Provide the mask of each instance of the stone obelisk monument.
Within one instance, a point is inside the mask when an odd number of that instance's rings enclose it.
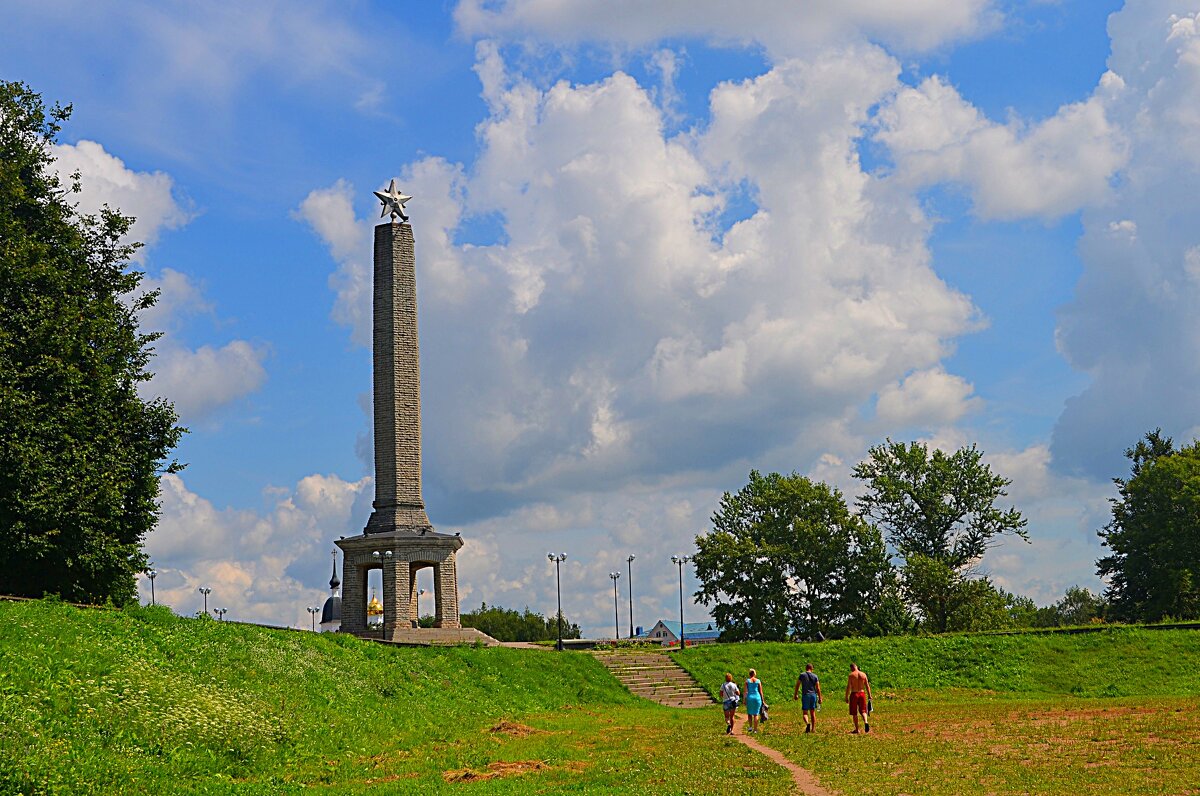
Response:
[[[414,241],[404,204],[412,198],[397,190],[394,179],[388,190],[375,192],[391,219],[374,228],[373,327],[373,397],[375,492],[373,510],[362,535],[336,541],[344,554],[341,631],[375,636],[367,623],[367,579],[369,570],[382,569],[383,639],[395,641],[467,641],[484,635],[460,628],[455,555],[464,543],[460,536],[435,532],[426,514],[421,487],[420,385]],[[426,566],[434,569],[435,630],[417,630],[417,572]]]

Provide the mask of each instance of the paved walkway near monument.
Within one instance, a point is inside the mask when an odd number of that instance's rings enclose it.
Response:
[[[529,642],[500,642],[500,646],[513,649],[541,650],[542,651],[554,651],[554,648],[549,646],[536,644]]]
[[[591,653],[600,661],[634,694],[663,705],[685,708],[716,707],[712,698],[691,675],[666,654],[653,651],[598,651]],[[735,720],[734,739],[766,757],[789,772],[794,783],[794,792],[811,796],[834,796],[834,793],[821,786],[814,775],[786,758],[782,753],[764,745],[745,733],[745,713],[737,713]]]

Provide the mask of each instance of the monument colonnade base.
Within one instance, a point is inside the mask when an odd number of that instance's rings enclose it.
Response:
[[[374,568],[382,571],[383,638],[398,641],[398,636],[409,636],[417,620],[417,572],[426,566],[434,569],[434,628],[460,629],[457,588],[456,553],[463,543],[461,538],[431,531],[423,535],[406,530],[399,530],[389,533],[376,533],[340,539],[335,543],[343,552],[342,598],[343,606],[341,631],[362,634],[367,632],[366,611],[368,573]]]

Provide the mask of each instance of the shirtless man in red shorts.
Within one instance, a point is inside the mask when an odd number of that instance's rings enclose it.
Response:
[[[862,715],[866,733],[870,733],[868,707],[868,702],[871,698],[871,688],[866,674],[859,669],[856,664],[852,662],[845,692],[845,700],[848,704],[850,713],[854,721],[854,729],[852,734],[859,734],[859,715]]]

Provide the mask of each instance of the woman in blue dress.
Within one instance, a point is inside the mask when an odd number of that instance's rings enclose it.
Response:
[[[757,677],[755,669],[750,669],[745,691],[746,709],[749,724],[748,733],[757,733],[759,725],[759,720],[764,700],[763,696],[762,683]]]

